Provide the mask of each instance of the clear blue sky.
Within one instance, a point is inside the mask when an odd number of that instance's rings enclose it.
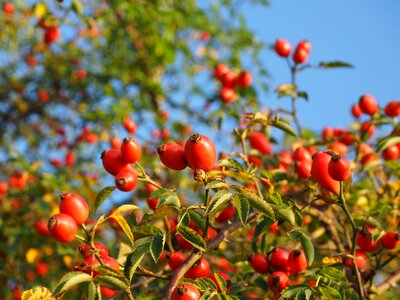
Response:
[[[353,120],[349,112],[351,105],[356,102],[361,94],[368,93],[374,95],[380,104],[385,104],[392,100],[400,98],[400,1],[396,0],[375,1],[369,0],[339,0],[335,1],[301,0],[270,0],[271,4],[268,8],[257,8],[245,4],[245,13],[248,24],[265,43],[272,43],[278,38],[288,39],[294,48],[297,42],[305,38],[311,41],[313,48],[308,60],[315,65],[321,61],[341,60],[353,64],[356,69],[316,70],[310,70],[300,75],[298,80],[301,90],[308,90],[310,102],[299,101],[299,112],[301,121],[307,128],[318,129],[325,125],[340,126],[346,126]],[[279,58],[272,52],[268,52],[265,56],[265,62],[272,75],[270,83],[272,90],[279,84],[290,81],[285,61]],[[285,100],[276,101],[276,96],[271,92],[268,96],[269,106],[277,106],[282,104]]]

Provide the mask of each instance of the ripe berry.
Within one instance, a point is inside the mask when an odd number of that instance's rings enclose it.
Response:
[[[167,167],[174,170],[182,170],[186,168],[187,164],[187,163],[183,146],[173,142],[168,142],[157,147],[157,152],[159,156],[162,163]]]
[[[158,204],[158,200],[157,198],[153,199],[150,197],[149,196],[146,200],[147,203],[150,209],[155,210]]]
[[[327,142],[334,139],[335,137],[334,129],[331,127],[325,127],[322,132],[322,138],[323,142]]]
[[[278,221],[275,221],[269,228],[268,230],[271,232],[277,232],[279,228],[278,223]]]
[[[138,180],[137,174],[135,170],[128,168],[123,168],[115,177],[115,184],[118,189],[122,191],[127,192],[131,191],[136,187]]]
[[[183,238],[180,234],[177,234],[175,237],[177,244],[179,249],[183,250],[187,250],[190,251],[194,249],[194,246]]]
[[[3,4],[3,10],[5,13],[10,14],[10,15],[14,13],[15,9],[14,5],[12,4],[13,3],[7,2]]]
[[[196,169],[200,169],[206,172],[212,170],[216,161],[216,149],[214,144],[207,136],[203,136],[197,133],[192,135],[187,141],[184,146],[185,156],[187,161],[191,168]]]
[[[292,272],[301,272],[305,270],[308,266],[307,260],[303,249],[294,249],[296,250],[292,250],[289,254],[288,261],[288,265],[290,268]]]
[[[45,236],[49,236],[50,234],[49,230],[48,229],[47,223],[46,221],[41,219],[42,220],[38,220],[35,224],[35,228],[38,234]]]
[[[118,260],[110,256],[104,256],[103,258],[102,256],[103,263],[104,261],[105,266],[109,267],[114,270],[118,272],[120,267]]]
[[[358,119],[361,116],[362,112],[362,111],[359,105],[357,104],[359,103],[357,103],[353,105],[351,109],[351,112],[354,117]]]
[[[248,158],[248,162],[260,167],[260,165],[261,167],[263,163],[261,158],[257,157],[258,156],[249,155]]]
[[[348,148],[344,143],[337,141],[334,142],[328,145],[328,148],[333,151],[342,156],[345,156],[348,152]]]
[[[296,172],[299,177],[305,179],[307,179],[311,177],[311,163],[307,161],[299,161],[301,162],[296,162]]]
[[[395,100],[390,102],[385,106],[384,110],[385,114],[390,117],[395,117],[400,116],[400,101]]]
[[[127,118],[123,121],[123,125],[124,127],[127,131],[128,132],[132,134],[136,132],[137,126],[135,122],[129,117]]]
[[[393,249],[397,249],[400,245],[400,233],[398,232],[386,232],[382,237],[382,244],[383,248],[391,250]]]
[[[278,39],[275,43],[275,47],[274,47],[277,54],[282,57],[288,57],[290,53],[291,47],[289,42],[283,39]]]
[[[43,277],[47,275],[49,271],[49,265],[47,263],[43,262],[38,262],[35,267],[35,270],[37,274],[41,277]]]
[[[56,240],[60,242],[65,242],[65,243],[73,241],[78,231],[77,225],[75,221],[72,217],[68,215],[63,213],[59,213],[50,218],[48,224],[48,228],[51,236]]]
[[[312,175],[321,187],[333,193],[338,194],[339,190],[339,182],[331,178],[328,171],[328,166],[331,159],[330,155],[324,152],[319,151],[314,155],[311,170]]]
[[[308,52],[305,50],[301,48],[297,48],[294,53],[293,56],[293,61],[297,64],[301,64],[306,62],[308,58]]]
[[[312,47],[310,42],[307,40],[303,40],[299,42],[296,47],[297,49],[301,49],[305,50],[308,54],[310,52]]]
[[[233,88],[228,86],[225,86],[221,88],[219,93],[222,101],[226,103],[230,103],[234,101],[236,95],[234,90]]]
[[[122,143],[120,149],[122,157],[123,160],[127,163],[134,163],[139,160],[142,154],[142,150],[140,145],[135,138],[125,138]]]
[[[286,272],[290,271],[290,268],[288,264],[289,252],[284,249],[279,248],[275,248],[271,254],[270,259],[270,265],[276,270],[278,270]]]
[[[222,80],[223,76],[230,70],[229,67],[224,64],[218,64],[215,68],[215,77],[220,80]]]
[[[373,252],[378,248],[380,243],[380,239],[377,240],[373,243],[371,234],[373,229],[365,227],[358,233],[357,237],[357,241],[356,239],[357,244],[361,249],[362,250],[368,252]]]
[[[56,41],[60,38],[61,34],[61,32],[59,28],[57,27],[51,27],[47,28],[44,34],[44,41],[46,44],[50,44]]]
[[[75,162],[75,155],[73,151],[69,151],[66,153],[65,160],[65,165],[68,166],[73,166]]]
[[[97,251],[97,252],[101,257],[110,255],[109,254],[109,252],[107,246],[99,242],[94,242],[94,246],[96,249],[97,250],[93,250],[89,245],[85,244],[81,244],[78,249],[79,249],[79,251],[84,258],[91,256]]]
[[[255,149],[262,153],[262,154],[269,155],[272,153],[272,150],[270,142],[264,134],[260,132],[254,132],[250,133],[249,138],[250,146]]]
[[[189,283],[182,283],[175,287],[173,291],[171,296],[171,300],[196,300],[200,299],[201,295],[198,289],[193,285]]]
[[[306,148],[302,147],[299,147],[294,151],[292,156],[293,160],[300,162],[301,161],[311,162],[312,161],[312,157],[310,153]]]
[[[271,290],[279,292],[285,289],[289,284],[289,279],[286,273],[285,273],[281,271],[276,271],[270,275],[268,282],[269,286],[271,289]]]
[[[107,297],[105,298],[110,298],[115,296],[117,293],[117,291],[109,288],[107,287],[102,286],[100,289],[101,291],[102,296]]]
[[[88,219],[89,213],[89,208],[87,203],[85,199],[81,196],[75,193],[63,192],[60,196],[61,203],[60,201],[59,209],[61,213],[66,214],[72,217],[75,221],[77,225],[84,223]]]
[[[178,251],[171,253],[168,263],[168,264],[172,270],[174,270],[178,268],[187,258],[187,255],[182,252]]]
[[[43,103],[48,101],[49,100],[49,96],[48,92],[44,89],[39,89],[37,93],[38,98],[40,102],[44,102]]]
[[[361,134],[366,135],[367,135],[368,138],[372,137],[374,135],[376,127],[368,121],[361,123],[360,130]]]
[[[238,76],[237,79],[237,84],[241,87],[247,87],[251,85],[252,81],[252,76],[250,72],[246,71],[241,71]]]
[[[371,95],[366,94],[366,95],[361,96],[358,103],[362,112],[364,113],[372,116],[375,112],[377,112],[379,108],[376,99]]]
[[[236,85],[237,81],[235,73],[232,71],[227,71],[223,76],[221,80],[222,85],[225,87],[229,87],[233,88]]]
[[[133,169],[130,165],[125,162],[123,158],[120,150],[117,150],[113,149],[111,150],[106,150],[102,152],[101,157],[104,169],[109,173],[114,176],[115,176],[123,169],[127,167],[131,167]]]
[[[359,269],[363,269],[367,264],[367,256],[365,252],[360,249],[356,249],[356,253],[355,258],[357,266]],[[347,267],[352,268],[353,268],[353,260],[347,257],[343,259],[343,262]]]
[[[250,259],[250,263],[253,269],[257,272],[263,274],[265,274],[269,272],[270,264],[266,255],[260,254],[254,254]]]
[[[194,279],[202,277],[209,277],[210,273],[210,268],[209,264],[207,260],[203,258],[201,258],[186,272],[185,277],[187,278]]]
[[[235,211],[236,211],[235,207],[230,203],[229,205],[224,208],[220,214],[216,217],[215,216],[215,221],[221,223],[223,223],[231,219],[235,215]]]
[[[399,148],[395,145],[391,145],[393,146],[390,146],[384,150],[382,152],[382,157],[387,161],[391,160],[395,160],[399,158],[400,157],[400,153]]]
[[[345,158],[335,154],[336,155],[333,155],[328,165],[328,170],[329,176],[333,179],[337,181],[344,181],[350,178],[351,174],[350,164],[346,158],[345,160]]]

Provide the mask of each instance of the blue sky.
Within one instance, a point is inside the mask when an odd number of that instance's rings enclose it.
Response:
[[[298,101],[300,120],[306,127],[318,130],[326,125],[337,126],[347,126],[353,119],[349,112],[351,105],[356,102],[361,94],[368,93],[374,95],[380,104],[385,104],[394,99],[399,99],[400,85],[400,1],[394,0],[377,1],[367,0],[356,0],[320,1],[304,0],[300,1],[290,0],[271,0],[269,8],[263,8],[245,5],[245,13],[248,24],[260,39],[267,43],[272,43],[278,38],[288,39],[294,47],[298,41],[306,38],[311,41],[313,47],[309,59],[310,63],[316,64],[322,61],[340,60],[353,64],[355,69],[317,70],[310,70],[300,75],[298,82],[301,89],[309,92],[310,102]],[[281,83],[289,82],[289,75],[285,61],[279,58],[272,51],[265,54],[265,62],[272,75],[270,83],[272,90]],[[287,99],[277,101],[275,94],[271,93],[267,96],[271,106],[281,106]]]

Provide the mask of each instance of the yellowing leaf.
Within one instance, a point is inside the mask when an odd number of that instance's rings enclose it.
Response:
[[[52,294],[47,288],[43,287],[37,287],[23,292],[21,299],[22,300],[54,300],[55,298]]]
[[[323,266],[326,267],[333,265],[334,265],[340,262],[339,259],[332,257],[324,257],[322,260]]]
[[[39,19],[45,15],[47,11],[47,7],[44,3],[40,2],[36,4],[34,10],[36,17]]]

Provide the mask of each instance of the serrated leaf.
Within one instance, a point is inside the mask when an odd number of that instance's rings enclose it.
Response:
[[[296,240],[300,240],[303,249],[308,263],[308,266],[311,266],[313,263],[315,255],[315,252],[313,244],[311,238],[301,231],[297,229],[293,230],[289,233],[289,234],[292,239]]]
[[[97,275],[94,279],[94,281],[100,284],[108,287],[114,289],[119,289],[124,290],[128,288],[129,286],[130,285],[125,282],[127,281],[122,280],[122,279],[107,275]]]
[[[188,242],[194,246],[194,247],[203,251],[206,251],[206,243],[202,237],[195,231],[189,227],[188,227],[181,224],[180,225],[176,227],[178,233]]]
[[[156,262],[159,260],[159,259],[161,255],[164,248],[164,245],[166,240],[166,236],[164,235],[155,235],[152,240],[150,247],[150,253],[155,263]]]
[[[163,234],[163,231],[159,228],[153,225],[149,224],[144,224],[146,225],[136,226],[134,229],[134,233],[137,234],[144,236],[148,236],[161,235]]]
[[[227,289],[227,283],[224,277],[223,277],[219,274],[216,272],[215,271],[214,276],[217,282],[219,289],[220,287],[221,292],[225,294]]]
[[[382,151],[389,147],[400,143],[400,136],[390,136],[382,139],[377,143],[376,150],[378,152]]]
[[[70,272],[64,275],[58,283],[56,287],[53,292],[54,296],[58,296],[72,287],[84,282],[88,282],[92,280],[92,278],[89,274],[82,272],[77,272],[73,271],[75,272]]]
[[[198,212],[194,210],[190,210],[189,212],[188,210],[189,217],[190,215],[190,220],[194,222],[195,223],[197,228],[198,228],[204,232],[205,224],[206,226],[206,221],[203,215],[202,215]]]
[[[319,273],[320,276],[324,276],[334,281],[343,281],[347,282],[347,279],[345,275],[342,270],[340,270],[334,267],[327,267],[320,270]]]
[[[196,284],[203,290],[207,290],[216,291],[217,289],[217,287],[214,281],[209,278],[205,277],[201,277],[196,279]]]
[[[120,206],[113,211],[111,215],[115,215],[117,214],[122,215],[127,212],[133,211],[138,209],[138,206],[131,204],[125,204]]]
[[[297,137],[297,135],[293,128],[286,122],[278,118],[273,118],[270,123],[270,125],[279,129],[285,132],[290,135]]]
[[[128,255],[124,269],[124,273],[125,275],[129,280],[131,283],[134,274],[137,268],[144,257],[149,251],[150,247],[150,244],[145,244],[136,248],[135,251]]]
[[[279,299],[292,299],[296,297],[299,294],[307,290],[311,291],[310,287],[305,285],[294,285],[288,287],[284,290],[282,292]]]
[[[287,221],[292,225],[296,225],[296,221],[294,213],[292,209],[288,207],[277,206],[275,205],[271,205],[273,208],[276,214],[282,218]]]
[[[97,284],[93,282],[90,282],[88,286],[88,300],[101,300],[102,298],[101,292],[100,290],[100,286]]]
[[[227,185],[225,181],[221,180],[213,180],[209,182],[208,182],[205,187],[206,189],[210,189],[221,188],[227,187]]]
[[[219,191],[215,193],[211,199],[207,208],[205,214],[211,214],[215,211],[222,205],[228,201],[229,201],[232,196],[232,194],[227,190],[219,190]]]
[[[122,274],[115,270],[107,266],[99,266],[94,269],[97,271],[102,275],[107,275],[115,277],[122,277]]]
[[[240,220],[243,225],[245,225],[247,222],[248,217],[250,209],[250,205],[248,200],[244,197],[239,196],[241,195],[236,194],[233,198],[234,203]]]
[[[337,290],[331,287],[327,286],[324,285],[324,286],[321,285],[317,287],[317,288],[322,295],[326,299],[341,299],[341,295],[340,294]]]
[[[134,246],[134,237],[129,225],[125,219],[122,215],[113,215],[109,217],[113,219],[119,224],[119,225],[126,235],[130,241],[132,246]]]
[[[154,199],[158,199],[157,209],[158,208],[159,208],[166,205],[175,207],[180,209],[181,205],[179,198],[175,192],[168,189],[158,189],[151,194],[151,198]]]
[[[329,62],[320,62],[319,65],[320,68],[330,69],[331,68],[354,68],[354,66],[348,63],[339,61],[333,61]]]
[[[103,188],[96,196],[94,206],[96,212],[97,210],[104,201],[105,200],[108,198],[111,193],[115,190],[115,186],[110,186]]]
[[[231,168],[239,170],[243,170],[243,166],[236,160],[232,158],[225,158],[227,159],[222,159],[218,161],[218,166],[223,167]]]
[[[281,205],[282,203],[282,199],[280,194],[279,193],[275,193],[270,195],[270,199],[277,205]]]
[[[275,215],[271,205],[261,198],[256,194],[249,189],[241,186],[233,185],[231,188],[249,201],[250,205],[273,220],[275,220]]]

